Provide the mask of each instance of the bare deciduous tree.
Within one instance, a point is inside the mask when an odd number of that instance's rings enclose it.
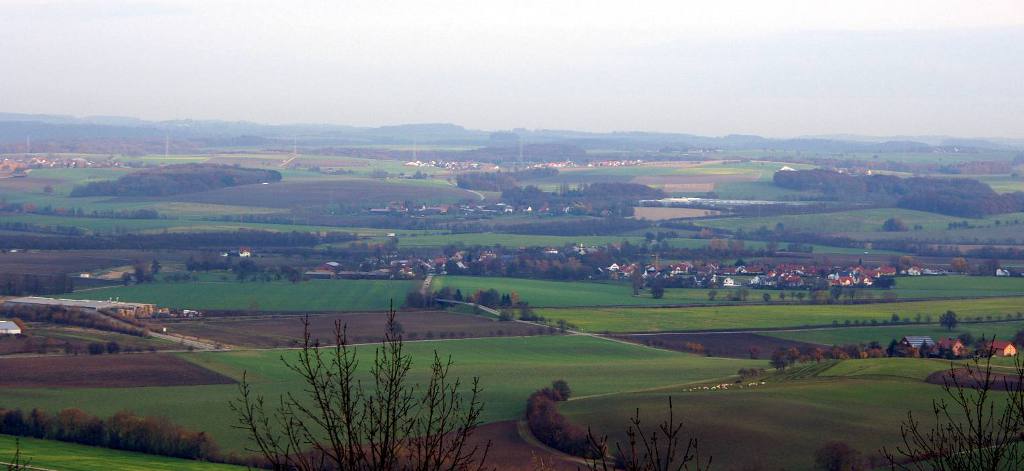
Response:
[[[681,471],[685,470],[702,471],[709,470],[712,461],[710,457],[705,461],[700,457],[697,438],[683,439],[683,422],[675,420],[672,399],[668,398],[668,416],[653,431],[645,431],[641,422],[639,408],[631,419],[626,431],[627,442],[625,446],[621,443],[615,443],[615,457],[609,457],[608,436],[598,438],[588,429],[588,438],[592,446],[598,451],[595,458],[589,462],[589,470],[596,471],[624,470],[629,471]]]
[[[413,384],[409,376],[413,358],[405,351],[393,308],[389,313],[384,340],[376,349],[368,374],[368,386],[364,387],[355,348],[347,342],[345,327],[338,321],[335,325],[335,346],[322,348],[310,336],[308,318],[304,322],[304,340],[295,360],[281,359],[303,386],[302,392],[282,394],[271,411],[262,395],[256,393],[244,376],[239,388],[239,397],[230,405],[239,418],[237,427],[247,431],[252,446],[249,451],[259,453],[274,470],[357,470],[466,471],[483,469],[490,446],[474,444],[470,439],[481,423],[480,415],[483,409],[478,378],[474,378],[467,392],[460,379],[450,379],[451,358],[444,360],[435,352],[428,380],[425,385]]]
[[[893,470],[938,471],[981,470],[991,471],[1021,469],[1024,464],[1024,457],[1021,439],[1024,434],[1024,366],[1018,358],[1015,362],[1015,373],[1003,375],[993,371],[990,355],[983,361],[976,359],[967,366],[952,366],[944,379],[943,390],[947,397],[933,401],[933,423],[925,425],[910,411],[901,427],[902,444],[893,450],[883,449],[883,453]]]

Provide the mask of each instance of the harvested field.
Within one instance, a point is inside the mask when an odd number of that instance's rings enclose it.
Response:
[[[582,466],[567,455],[526,442],[520,435],[517,429],[518,425],[517,421],[503,421],[484,425],[479,428],[471,439],[472,444],[478,444],[481,448],[490,440],[491,445],[486,464],[493,466],[498,464],[503,471],[532,471],[538,469],[545,469],[551,471],[576,471]]]
[[[634,218],[639,219],[657,221],[684,218],[690,218],[719,215],[720,211],[692,208],[654,207],[636,207],[634,210]]]
[[[12,253],[8,252],[0,253],[0,273],[37,274],[64,273],[75,274],[83,272],[89,272],[100,269],[131,264],[136,260],[149,260],[155,256],[152,252],[121,250],[69,250],[65,251],[37,251]]]
[[[948,369],[934,372],[927,376],[925,381],[932,384],[941,385],[949,384],[952,388],[954,377],[958,384],[966,388],[974,388],[981,384],[984,380],[984,372],[974,367],[963,367],[952,370]],[[1001,373],[993,371],[991,379],[991,387],[995,390],[1016,390],[1020,379],[1017,374],[1013,374]]]
[[[648,335],[628,335],[614,336],[617,338],[646,345],[678,351],[689,351],[686,344],[701,344],[708,355],[720,357],[745,358],[768,358],[775,349],[795,347],[799,349],[818,347],[819,345],[756,334],[746,333],[683,334],[664,333]],[[757,348],[757,354],[752,356],[751,349]]]
[[[207,318],[200,320],[169,322],[162,324],[172,333],[201,338],[230,345],[250,347],[276,347],[297,345],[303,334],[302,316],[280,314],[259,316]],[[554,330],[513,322],[500,322],[477,316],[444,312],[399,312],[396,317],[407,340],[539,335],[554,332]],[[341,321],[347,328],[349,341],[356,343],[370,343],[380,341],[385,330],[386,315],[382,313],[354,313],[350,314],[326,314],[309,316],[311,335],[323,342],[333,341],[335,321]]]
[[[695,175],[691,174],[677,175],[648,175],[635,177],[632,182],[654,186],[688,184],[711,184],[733,182],[747,182],[756,181],[760,178],[760,174],[756,173],[741,173],[719,174],[709,173]]]
[[[222,204],[227,205],[281,208],[319,206],[342,203],[352,203],[360,205],[382,205],[392,201],[411,201],[427,203],[453,203],[463,199],[479,200],[477,196],[465,190],[446,186],[411,183],[394,183],[381,180],[351,179],[349,180],[317,181],[302,181],[253,186],[233,187],[173,197],[175,201]]]
[[[152,337],[141,337],[80,327],[36,322],[28,323],[27,335],[0,336],[0,355],[21,354],[51,354],[86,353],[90,343],[102,343],[117,342],[122,352],[175,349],[181,348],[179,345]]]
[[[0,368],[4,372],[0,377],[0,388],[118,388],[164,386],[183,386],[221,384],[233,384],[232,379],[204,368],[171,354],[121,354],[115,355],[62,356],[21,357],[0,360]]]

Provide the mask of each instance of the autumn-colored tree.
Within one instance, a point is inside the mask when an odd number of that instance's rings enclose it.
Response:
[[[950,266],[952,271],[958,273],[967,273],[970,269],[970,265],[964,257],[956,257],[951,260]]]

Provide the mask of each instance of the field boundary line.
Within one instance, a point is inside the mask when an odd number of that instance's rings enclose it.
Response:
[[[59,471],[58,469],[36,466],[32,465],[20,464],[21,468],[19,469],[28,469],[42,471]],[[14,463],[4,462],[0,462],[0,466],[9,466],[14,465]]]
[[[660,390],[692,385],[699,384],[711,383],[722,379],[735,377],[737,375],[734,375],[723,378],[715,379],[716,378],[697,380],[681,383],[633,390],[619,391],[581,396],[570,397],[567,401],[582,400],[607,397],[625,394],[629,394],[651,392],[655,392]]]

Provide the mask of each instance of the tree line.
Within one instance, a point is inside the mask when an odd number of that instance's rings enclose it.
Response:
[[[557,169],[544,167],[510,172],[478,172],[462,173],[457,176],[457,184],[460,188],[484,191],[502,191],[519,186],[520,182],[525,180],[555,176],[559,173]]]
[[[282,176],[277,170],[253,169],[222,165],[204,164],[182,164],[143,170],[111,180],[92,182],[74,187],[69,195],[73,197],[100,196],[164,196],[199,192],[234,186],[281,181]]]
[[[191,431],[175,424],[166,418],[139,416],[127,411],[121,411],[106,419],[95,416],[76,408],[67,408],[54,415],[40,409],[33,409],[27,413],[19,409],[0,410],[0,433],[10,435],[53,440],[188,459],[220,461],[222,457],[214,440],[204,432]]]
[[[777,171],[772,178],[776,186],[796,190],[812,190],[820,192],[827,197],[842,200],[868,201],[910,209],[955,216],[979,218],[988,215],[1017,212],[1024,209],[1024,191],[1008,194],[999,194],[986,184],[977,180],[965,178],[932,178],[922,177],[902,178],[890,175],[855,175],[828,170],[814,169],[815,170]]]
[[[356,235],[345,232],[330,232],[323,235],[309,232],[282,232],[242,229],[237,231],[139,234],[100,235],[89,237],[41,236],[33,235],[5,235],[0,244],[0,248],[59,250],[84,249],[88,250],[103,249],[193,249],[205,247],[223,248],[244,245],[266,247],[312,247],[320,244],[352,241],[357,239]]]

